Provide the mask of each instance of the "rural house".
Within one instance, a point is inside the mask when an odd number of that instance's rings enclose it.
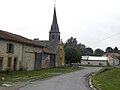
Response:
[[[0,30],[0,69],[3,70],[9,69],[14,70],[24,69],[27,70],[32,70],[36,68],[38,63],[41,63],[43,50],[43,46],[38,45],[37,43],[32,40],[26,38],[19,35],[18,35],[4,31]],[[38,58],[41,59],[39,62],[35,62]],[[41,65],[38,66],[41,67]]]
[[[109,62],[108,62],[110,66],[113,66],[120,65],[120,54],[116,53],[107,53],[104,55],[102,56],[107,56],[109,60]]]

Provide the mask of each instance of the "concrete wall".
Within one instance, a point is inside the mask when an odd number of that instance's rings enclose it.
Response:
[[[107,61],[92,61],[88,60],[90,61],[85,60],[81,60],[81,65],[98,65],[107,66]]]

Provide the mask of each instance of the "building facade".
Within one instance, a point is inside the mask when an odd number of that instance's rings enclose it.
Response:
[[[43,49],[44,47],[39,45],[31,40],[28,39],[18,35],[14,34],[4,31],[0,30],[0,59],[1,57],[0,62],[0,69],[2,70],[6,70],[8,69],[13,70],[17,70],[21,69],[26,70],[34,70],[35,68],[35,60],[37,56],[38,53],[43,53]],[[42,61],[42,58],[41,59]]]
[[[81,65],[94,65],[107,66],[108,64],[108,58],[107,57],[103,57],[93,56],[82,56]]]
[[[115,66],[120,65],[120,54],[116,53],[107,53],[104,55],[102,56],[107,56],[109,60],[108,64],[111,66]]]

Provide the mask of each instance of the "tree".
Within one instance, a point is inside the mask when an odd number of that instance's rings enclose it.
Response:
[[[115,52],[113,53],[119,53],[119,51],[117,47],[115,47],[113,51]]]
[[[104,55],[104,51],[98,48],[99,49],[97,49],[94,51],[94,55],[99,56],[103,56]]]
[[[82,56],[86,55],[87,49],[86,51],[86,46],[83,44],[79,43],[77,46],[78,50],[79,48],[79,53],[81,53],[81,57]]]
[[[67,48],[68,47],[72,47],[76,48],[77,46],[77,42],[76,38],[70,37],[72,38],[69,38],[66,42],[64,47]]]
[[[87,49],[86,47],[86,52],[87,50],[86,55],[93,55],[93,49],[89,47]]]
[[[77,42],[76,38],[70,37],[72,38],[69,38],[66,42],[64,46],[65,52],[65,59],[68,64],[69,62],[71,66],[71,63],[76,62],[80,62],[82,53],[84,52],[81,51],[81,47],[82,48],[86,46],[82,44],[77,44]]]
[[[112,47],[107,47],[106,49],[106,53],[113,53],[113,51]]]
[[[72,47],[68,47],[70,48],[66,48],[65,51],[65,59],[66,63],[69,63],[71,67],[71,63],[73,63],[80,62],[81,58],[81,56],[77,49],[76,49]]]
[[[81,58],[81,56],[88,55],[93,55],[93,49],[89,47],[87,49],[85,45],[80,43],[78,44],[77,40],[75,40],[77,39],[72,37],[70,38],[66,41],[64,45],[65,53],[65,57],[66,63],[70,63],[71,66],[71,62],[72,63],[76,62],[74,63],[79,62],[80,62]]]

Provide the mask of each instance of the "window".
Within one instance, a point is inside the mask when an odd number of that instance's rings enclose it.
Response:
[[[99,63],[100,66],[102,66],[102,63]]]
[[[7,43],[7,53],[14,53],[14,45],[9,43],[8,45]]]
[[[58,36],[59,41],[60,40],[60,36]]]
[[[54,37],[56,36],[52,35],[52,39],[56,38]]]

